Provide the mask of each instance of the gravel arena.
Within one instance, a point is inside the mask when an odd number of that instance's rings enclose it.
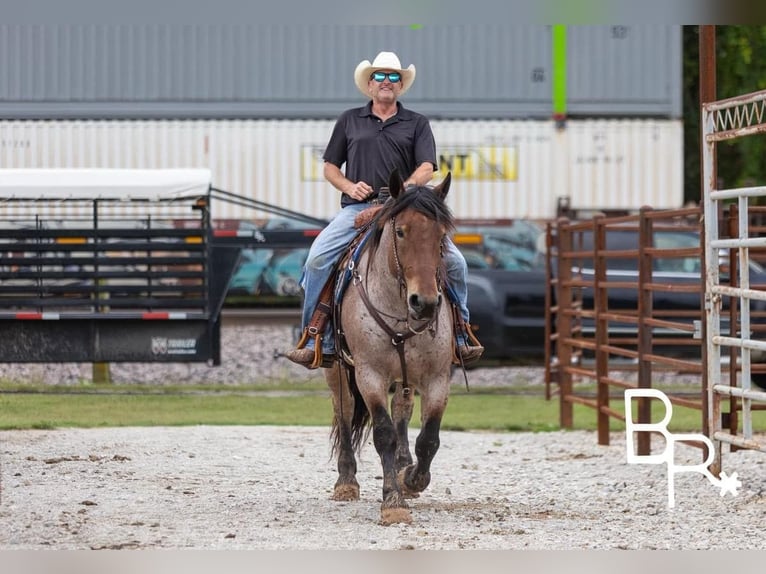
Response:
[[[766,455],[756,451],[723,452],[724,471],[737,474],[741,484],[736,496],[722,492],[700,473],[681,473],[675,477],[675,508],[668,506],[668,473],[665,465],[627,464],[624,432],[612,434],[610,446],[598,446],[595,433],[582,431],[539,433],[441,432],[441,447],[434,460],[431,484],[419,498],[410,500],[412,524],[387,526],[380,525],[381,471],[378,457],[370,441],[364,447],[357,474],[362,493],[359,502],[335,502],[330,499],[337,473],[330,455],[329,427],[172,427],[0,431],[0,550],[77,549],[185,549],[334,550],[403,549],[568,550],[587,549],[756,550],[766,548]],[[222,370],[199,367],[245,383],[256,372],[277,377],[292,376],[284,360],[274,362],[270,345],[275,334],[229,332],[222,348],[238,354],[236,361],[224,356]],[[31,372],[27,366],[15,373],[7,364],[0,377],[43,379],[55,384],[69,384],[87,368],[64,364]],[[468,374],[474,386],[501,376],[506,384],[530,373],[509,369],[476,369]],[[264,349],[252,341],[261,335],[274,372],[259,366],[257,352],[232,351],[234,341],[246,341],[247,349]],[[678,463],[700,464],[700,450],[686,446],[676,455]],[[169,377],[161,368],[148,366],[146,379]],[[233,365],[247,365],[247,371],[232,374]],[[114,379],[126,376],[115,368]]]
[[[700,474],[681,474],[676,479],[676,507],[667,508],[667,473],[661,465],[626,465],[624,438],[615,434],[612,447],[597,446],[593,432],[517,433],[444,432],[432,470],[432,485],[418,498],[411,501],[412,525],[380,526],[381,466],[372,445],[366,445],[359,467],[360,501],[336,503],[330,499],[336,475],[325,427],[197,427],[187,428],[121,428],[1,432],[2,464],[1,549],[95,549],[180,548],[229,549],[763,549],[766,506],[766,459],[761,452],[743,451],[726,455],[727,468],[737,472],[743,484],[737,497],[723,496]]]

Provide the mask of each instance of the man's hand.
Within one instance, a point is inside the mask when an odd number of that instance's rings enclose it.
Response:
[[[358,201],[365,201],[373,192],[373,188],[365,182],[361,181],[355,183],[347,179],[341,171],[340,168],[329,162],[324,162],[324,176],[334,187],[343,193]]]
[[[360,181],[356,183],[348,182],[351,184],[343,191],[348,195],[354,199],[358,201],[365,201],[373,192],[373,188],[365,182]]]

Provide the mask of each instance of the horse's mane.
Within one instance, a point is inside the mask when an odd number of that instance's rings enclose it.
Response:
[[[372,224],[371,236],[364,248],[373,251],[377,250],[387,223],[397,215],[408,209],[414,209],[428,218],[444,225],[448,232],[452,232],[455,228],[453,214],[443,199],[433,192],[431,187],[421,186],[415,188],[411,187],[401,192],[396,199],[389,199],[375,217]]]

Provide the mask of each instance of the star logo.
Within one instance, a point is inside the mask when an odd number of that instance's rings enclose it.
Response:
[[[737,496],[737,489],[742,486],[742,482],[738,478],[738,474],[739,473],[735,472],[729,477],[726,472],[721,471],[720,474],[720,481],[719,485],[721,489],[720,493],[721,497],[725,496],[726,492],[729,491],[733,496]]]

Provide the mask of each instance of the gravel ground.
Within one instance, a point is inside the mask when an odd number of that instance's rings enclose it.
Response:
[[[361,501],[339,503],[330,500],[335,477],[334,463],[329,459],[328,429],[281,427],[188,427],[0,432],[2,500],[0,504],[0,549],[113,549],[140,548],[279,549],[765,549],[766,456],[751,450],[725,454],[725,466],[738,473],[742,483],[738,496],[725,495],[699,474],[683,474],[676,477],[676,507],[667,508],[667,472],[663,466],[626,464],[624,437],[615,433],[611,447],[598,446],[593,433],[575,432],[502,434],[445,432],[432,469],[432,484],[418,499],[411,500],[412,525],[379,525],[380,464],[372,446],[366,444],[359,467]],[[700,451],[688,448],[695,461]]]
[[[340,503],[329,500],[337,473],[329,451],[329,428],[255,427],[197,427],[185,428],[139,428],[0,431],[0,549],[108,549],[137,548],[290,549],[763,549],[766,518],[766,456],[756,451],[724,452],[724,471],[737,472],[742,483],[738,496],[724,495],[699,474],[687,473],[676,476],[676,508],[667,508],[668,478],[664,465],[627,465],[624,434],[614,434],[611,447],[599,446],[593,432],[528,433],[442,433],[429,488],[411,503],[412,525],[380,526],[380,462],[371,444],[366,445],[359,466],[361,501]],[[187,383],[259,384],[324,380],[320,372],[306,370],[273,355],[290,347],[290,328],[236,327],[222,330],[223,366],[213,368],[197,364],[112,364],[111,377],[117,383],[181,384]],[[0,379],[64,385],[80,384],[91,379],[91,364],[0,365]],[[540,367],[477,368],[468,373],[470,386],[544,385]],[[699,450],[689,448],[688,463],[699,464]],[[463,375],[458,370],[452,383],[463,385]],[[670,375],[670,379],[694,382],[694,378]]]

